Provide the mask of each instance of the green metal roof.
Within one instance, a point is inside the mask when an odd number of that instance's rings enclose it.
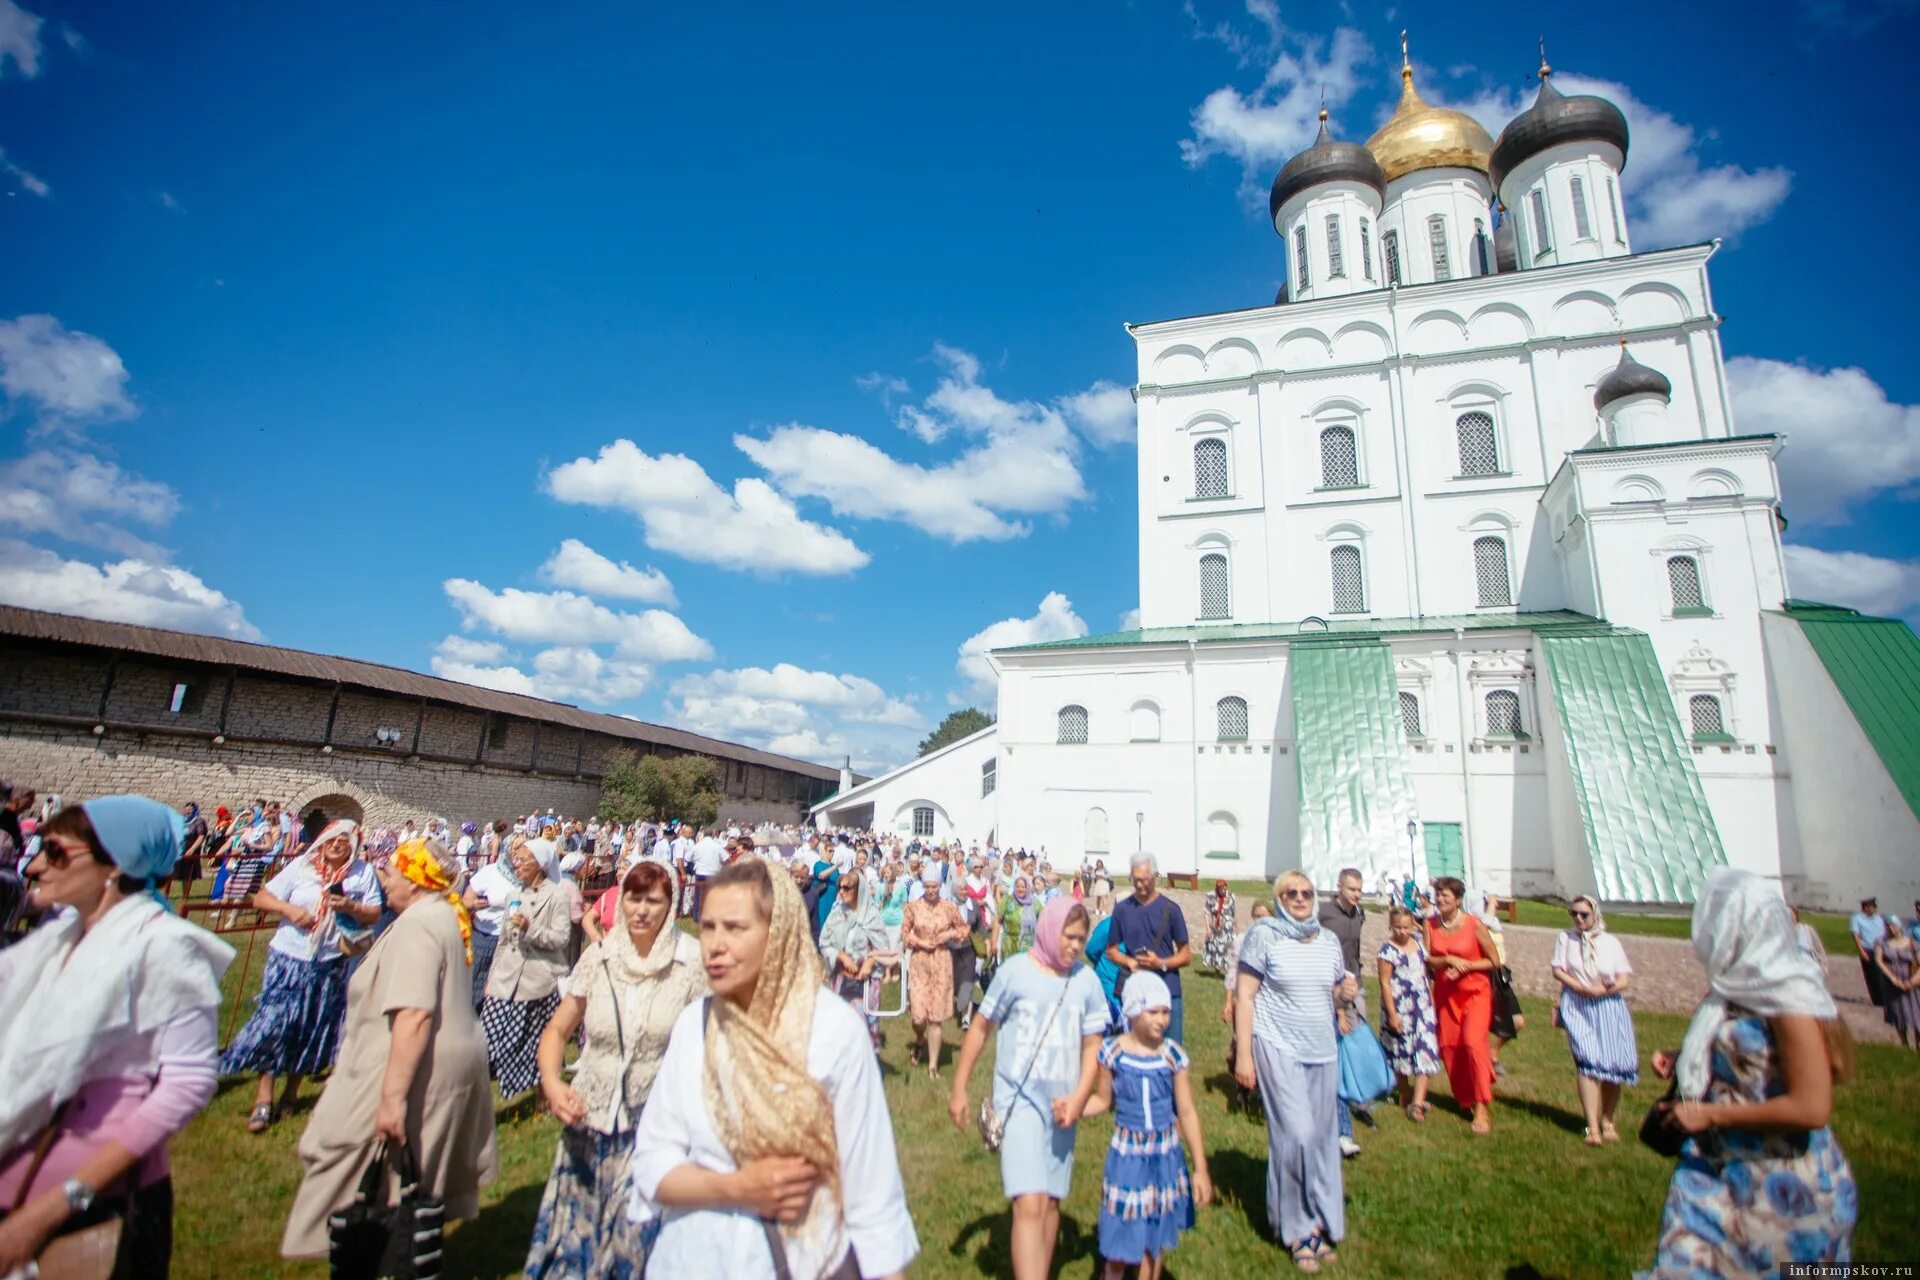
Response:
[[[1920,817],[1920,638],[1905,621],[1864,615],[1850,609],[1790,600],[1783,611],[1797,622],[1893,780],[1915,813]]]
[[[1648,635],[1623,629],[1543,635],[1540,644],[1600,898],[1607,901],[1692,902],[1709,870],[1727,861],[1671,697]]]
[[[1373,638],[1394,635],[1452,632],[1458,630],[1550,630],[1562,628],[1604,626],[1598,619],[1573,611],[1564,610],[1544,612],[1484,611],[1463,615],[1438,615],[1408,618],[1340,617],[1281,623],[1226,624],[1140,629],[995,649],[997,654],[1125,647],[1164,644],[1207,644],[1318,637]]]
[[[1391,652],[1377,637],[1368,640],[1305,644],[1292,652],[1293,705],[1296,725],[1301,865],[1317,883],[1332,883],[1339,868],[1353,865],[1373,874],[1408,868],[1407,825],[1416,807]]]

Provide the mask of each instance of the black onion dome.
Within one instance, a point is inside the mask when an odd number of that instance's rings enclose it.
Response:
[[[1596,410],[1604,411],[1607,406],[1628,396],[1645,393],[1654,393],[1671,400],[1671,384],[1668,378],[1657,370],[1641,364],[1623,347],[1619,364],[1601,379],[1594,392],[1593,400]]]
[[[1512,217],[1503,215],[1493,235],[1496,271],[1501,274],[1518,271],[1516,234]]]
[[[1386,180],[1379,163],[1368,149],[1360,144],[1336,140],[1330,134],[1323,111],[1319,131],[1314,144],[1291,158],[1274,179],[1270,199],[1270,216],[1276,218],[1281,207],[1296,195],[1309,188],[1335,181],[1349,181],[1367,185],[1384,199]]]
[[[1507,176],[1531,157],[1559,144],[1575,141],[1596,141],[1611,144],[1621,153],[1623,168],[1629,144],[1629,128],[1623,113],[1613,103],[1593,95],[1564,96],[1550,84],[1549,69],[1543,66],[1539,93],[1533,106],[1508,123],[1495,143],[1490,158],[1490,175],[1497,192]]]

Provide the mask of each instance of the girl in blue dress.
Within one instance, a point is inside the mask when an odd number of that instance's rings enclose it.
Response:
[[[1105,1163],[1098,1232],[1105,1280],[1118,1280],[1126,1268],[1137,1266],[1140,1280],[1159,1280],[1165,1255],[1194,1222],[1194,1210],[1211,1202],[1212,1188],[1184,1049],[1166,1036],[1171,1019],[1171,994],[1161,976],[1142,970],[1128,977],[1122,991],[1122,1015],[1129,1031],[1106,1041],[1097,1058],[1102,1071],[1087,1115],[1112,1107],[1115,1125]],[[1194,1157],[1190,1178],[1182,1138]]]

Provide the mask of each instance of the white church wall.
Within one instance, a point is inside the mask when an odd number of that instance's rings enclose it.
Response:
[[[874,829],[908,837],[914,836],[914,810],[931,808],[934,819],[931,839],[984,843],[994,831],[999,801],[997,785],[994,793],[982,796],[983,766],[993,761],[997,780],[1001,771],[997,728],[990,728],[832,799],[821,809],[828,826],[836,825],[835,815],[863,814],[870,805]]]

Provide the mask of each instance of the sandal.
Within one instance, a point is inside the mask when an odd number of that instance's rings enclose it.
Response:
[[[1323,1234],[1316,1234],[1310,1241],[1316,1252],[1316,1259],[1323,1264],[1338,1262],[1338,1256],[1331,1241]]]
[[[275,1108],[269,1103],[261,1103],[253,1107],[246,1123],[248,1133],[259,1134],[270,1128],[277,1118]]]
[[[1293,1262],[1297,1269],[1305,1273],[1316,1273],[1321,1269],[1315,1246],[1315,1238],[1309,1238],[1292,1247],[1291,1252]]]
[[[1424,1123],[1425,1109],[1421,1104],[1410,1104],[1405,1107],[1405,1112],[1409,1119],[1416,1123]]]
[[[1603,1139],[1593,1128],[1589,1127],[1585,1129],[1584,1141],[1586,1146],[1593,1147],[1598,1147],[1603,1145]]]

